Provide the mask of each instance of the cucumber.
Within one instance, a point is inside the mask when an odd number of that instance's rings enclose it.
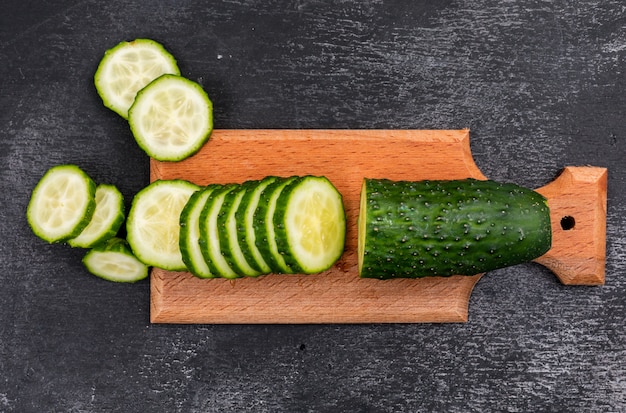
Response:
[[[173,271],[183,271],[187,269],[182,259],[180,248],[180,216],[182,211],[192,194],[201,188],[196,185],[185,180],[176,179],[172,180],[156,180],[137,193],[133,199],[126,223],[127,237],[128,242],[135,256],[147,265]]]
[[[261,194],[258,206],[254,214],[254,222],[255,242],[256,246],[273,273],[285,273],[287,274],[295,272],[287,264],[283,256],[278,251],[274,228],[273,218],[277,200],[285,186],[298,178],[295,177],[289,177],[285,178],[278,178],[264,189]]]
[[[215,189],[216,185],[209,185],[203,189],[192,194],[182,210],[180,217],[180,232],[179,245],[183,262],[190,273],[200,278],[212,278],[216,276],[211,271],[203,256],[200,241],[200,215],[207,200],[211,193]]]
[[[220,239],[217,221],[226,195],[237,188],[237,184],[228,184],[216,188],[207,199],[200,215],[200,240],[201,250],[205,260],[211,272],[224,278],[237,278],[241,276],[229,264],[222,254],[222,248],[220,244]]]
[[[154,80],[138,92],[136,97],[128,113],[128,120],[131,131],[138,145],[145,151],[148,156],[160,161],[180,161],[196,153],[209,138],[213,128],[213,114],[212,102],[200,85],[188,79],[177,75],[165,74]]]
[[[126,240],[117,237],[113,237],[95,246],[87,252],[82,261],[87,270],[92,274],[109,281],[132,283],[144,279],[148,276],[148,266],[136,258],[133,254]]]
[[[298,273],[317,273],[327,270],[339,259],[343,252],[345,244],[346,222],[342,196],[329,180],[324,177],[306,176],[293,181],[283,189],[277,200],[273,219],[275,239],[279,255],[283,257],[289,268]]]
[[[164,74],[170,74],[181,75],[176,60],[162,45],[152,39],[138,39],[129,42],[125,41],[119,43],[114,47],[106,51],[98,66],[94,76],[95,87],[105,106],[127,119],[129,109],[133,103],[138,92],[155,79]]]
[[[44,174],[32,191],[26,213],[28,222],[35,235],[50,243],[66,241],[79,235],[90,222],[96,207],[96,183],[82,170],[78,166],[70,164],[53,166]]]
[[[248,276],[258,276],[261,272],[257,269],[251,266],[243,252],[239,242],[237,230],[237,225],[235,217],[243,198],[250,187],[254,187],[258,182],[247,182],[227,193],[222,204],[220,213],[217,218],[217,224],[222,254],[229,265],[236,273]]]
[[[446,181],[393,181],[382,179],[365,179],[362,186],[358,230],[358,265],[360,277],[385,279],[392,278],[413,278],[431,276],[472,275],[533,260],[547,252],[551,248],[552,236],[549,209],[545,198],[537,192],[513,184],[471,179]]]
[[[96,203],[94,212],[89,223],[77,237],[68,240],[68,244],[73,247],[90,248],[115,236],[118,232],[125,219],[124,197],[116,186],[108,184],[101,184],[96,187],[95,198]]]
[[[250,263],[252,267],[265,274],[272,271],[268,264],[257,247],[256,242],[257,237],[254,224],[254,214],[258,206],[262,194],[266,187],[278,179],[276,176],[269,176],[255,183],[250,183],[251,186],[244,196],[238,209],[235,214],[239,244],[246,259]]]

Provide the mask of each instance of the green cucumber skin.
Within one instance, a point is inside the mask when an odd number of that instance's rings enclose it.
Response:
[[[294,177],[279,178],[266,187],[261,194],[258,207],[254,214],[254,230],[256,234],[255,243],[261,254],[273,273],[278,274],[290,274],[294,271],[287,266],[283,259],[282,264],[278,259],[271,251],[270,242],[275,242],[275,238],[271,237],[268,231],[268,226],[273,224],[273,216],[268,216],[269,206],[272,198],[277,191],[281,191],[291,182],[298,178]]]
[[[198,208],[203,208],[203,205],[199,205],[200,202],[205,203],[206,201],[205,197],[210,197],[210,193],[215,189],[215,185],[210,185],[193,193],[181,213],[180,220],[180,227],[179,247],[181,251],[181,255],[184,263],[190,273],[199,278],[213,278],[216,276],[211,273],[207,263],[205,268],[201,268],[201,263],[195,263],[193,257],[186,252],[194,247],[191,243],[201,243],[200,239],[190,239],[189,234],[190,229],[188,225],[199,225],[199,215],[198,222],[191,222],[190,215],[193,209]]]
[[[471,179],[446,181],[424,181],[414,182],[379,179],[365,179],[366,208],[367,213],[358,218],[366,220],[362,261],[360,267],[360,276],[366,278],[415,278],[430,276],[473,275],[530,261],[544,254],[550,249],[552,240],[550,214],[546,199],[537,192],[513,184]]]
[[[215,256],[211,253],[210,236],[208,229],[208,218],[213,213],[215,208],[220,208],[227,193],[233,191],[238,186],[235,184],[219,185],[211,194],[207,200],[200,215],[200,233],[201,251],[210,270],[210,272],[224,278],[236,278],[241,277],[230,266],[228,262],[224,261],[225,267],[224,267],[214,261],[220,257]],[[220,255],[223,257],[221,245],[220,246]],[[219,243],[219,236],[215,241]],[[219,216],[220,211],[217,212]]]
[[[240,207],[236,213],[235,217],[237,224],[237,231],[239,243],[245,258],[250,264],[252,268],[258,271],[262,274],[271,272],[271,269],[262,257],[257,258],[256,254],[251,250],[256,249],[256,235],[253,228],[250,228],[246,223],[246,215],[251,211],[251,207],[258,208],[258,203],[255,205],[251,205],[253,197],[260,191],[279,178],[275,176],[269,176],[260,180],[254,181],[247,181],[248,190],[240,203]],[[262,262],[257,261],[262,259]]]
[[[248,190],[250,185],[249,181],[236,187],[231,191],[226,194],[217,218],[217,224],[222,254],[229,265],[236,273],[246,276],[259,276],[260,272],[251,267],[249,262],[244,255],[242,259],[246,262],[241,262],[232,251],[232,243],[236,245],[241,249],[240,245],[237,238],[231,239],[227,225],[228,225],[229,216],[236,214],[237,210],[233,211],[233,207],[239,209],[239,207],[245,208],[241,201]]]
[[[287,234],[287,229],[285,223],[285,214],[288,201],[292,192],[305,177],[298,177],[283,188],[277,202],[275,213],[273,218],[273,222],[275,233],[275,237],[278,251],[284,258],[285,262],[294,273],[306,273],[294,257],[289,252],[289,244]]]

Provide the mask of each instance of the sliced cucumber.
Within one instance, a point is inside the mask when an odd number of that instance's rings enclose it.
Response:
[[[296,272],[307,273],[315,273],[327,270],[339,259],[343,252],[345,244],[346,223],[345,212],[341,195],[331,182],[325,177],[306,176],[294,181],[282,190],[277,200],[274,215],[275,240],[277,245],[279,256],[283,257],[287,265]]]
[[[96,203],[95,197],[96,185],[88,175],[76,165],[58,165],[48,170],[33,189],[27,210],[27,220],[34,233],[42,239],[51,243],[64,241],[78,236],[89,223],[94,212]]]
[[[113,185],[107,184],[101,184],[96,187],[95,198],[96,203],[94,212],[89,223],[77,237],[68,240],[68,244],[73,247],[90,248],[116,235],[125,219],[124,202],[123,196],[119,189]]]
[[[129,42],[125,41],[106,51],[104,56],[100,62],[94,77],[95,88],[106,106],[127,120],[129,109],[133,103],[138,92],[155,79],[164,74],[170,74],[181,75],[174,57],[160,44],[150,39],[137,39]]]
[[[193,193],[201,189],[196,184],[183,180],[157,180],[150,184],[135,195],[128,216],[126,225],[127,233],[127,239],[135,256],[147,265],[174,271],[185,271],[186,267],[182,259],[179,243],[180,233],[180,218],[181,212]]]
[[[218,219],[225,196],[231,191],[236,189],[238,185],[232,184],[223,186],[214,190],[208,198],[200,215],[200,240],[203,255],[212,273],[216,274],[224,278],[236,278],[241,276],[232,268],[222,254],[220,243],[219,231],[217,223]]]
[[[272,271],[256,245],[256,233],[254,223],[254,214],[259,204],[262,192],[271,184],[279,178],[273,176],[269,176],[251,185],[251,187],[246,193],[241,202],[242,206],[236,211],[235,215],[239,244],[246,259],[250,263],[252,267],[263,273],[268,273]]]
[[[144,279],[148,276],[148,266],[134,256],[126,240],[117,237],[113,237],[97,245],[86,254],[83,259],[83,263],[90,273],[106,280],[116,282],[123,282],[132,283]]]
[[[298,178],[289,176],[288,178],[279,178],[263,190],[258,206],[254,214],[254,230],[256,234],[255,242],[258,249],[273,273],[294,273],[285,261],[284,257],[279,253],[276,241],[273,220],[274,213],[276,206],[276,202],[284,187]]]
[[[217,224],[222,254],[229,265],[236,273],[248,276],[256,276],[260,275],[260,271],[251,266],[243,252],[239,243],[235,216],[248,189],[257,185],[257,182],[246,182],[237,188],[227,193],[217,218]]]
[[[200,215],[205,204],[212,191],[215,189],[215,185],[209,185],[203,189],[194,193],[190,198],[181,212],[180,221],[180,238],[179,243],[182,259],[189,272],[200,278],[212,278],[216,275],[212,273],[203,256],[200,244]]]
[[[180,76],[166,74],[154,80],[138,92],[134,102],[129,110],[128,120],[132,132],[138,144],[150,157],[162,161],[180,161],[196,153],[209,138],[213,128],[212,102],[199,84]]]

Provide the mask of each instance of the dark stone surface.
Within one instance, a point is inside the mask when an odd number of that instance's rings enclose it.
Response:
[[[626,180],[624,168],[626,13],[622,1],[340,1],[65,1],[47,2],[6,0],[0,15],[0,256],[0,411],[13,412],[207,412],[336,412],[435,412],[626,411],[625,248],[624,228]],[[128,200],[148,182],[148,160],[134,142],[125,122],[103,106],[93,87],[93,73],[104,51],[118,42],[146,36],[161,42],[177,57],[184,75],[202,84],[213,100],[217,128],[471,128],[472,148],[477,164],[488,177],[534,187],[550,182],[563,166],[588,164],[609,167],[607,282],[603,287],[565,287],[545,268],[532,263],[492,272],[482,277],[471,297],[469,323],[446,325],[287,325],[283,326],[151,325],[148,318],[149,282],[130,285],[107,283],[87,274],[80,263],[84,251],[43,243],[30,232],[24,214],[31,190],[46,169],[60,163],[77,163],[97,181],[117,184]]]

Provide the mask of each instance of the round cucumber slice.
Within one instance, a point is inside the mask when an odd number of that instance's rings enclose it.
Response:
[[[250,183],[251,186],[242,199],[241,205],[235,213],[235,217],[237,228],[237,236],[242,252],[252,267],[265,274],[271,272],[271,269],[259,250],[256,245],[256,233],[254,223],[254,214],[259,205],[261,195],[266,188],[279,178],[275,176],[269,176],[255,183]]]
[[[196,184],[183,180],[157,180],[152,183],[137,193],[134,198],[128,216],[126,225],[128,242],[135,256],[145,264],[167,270],[178,271],[185,271],[186,267],[182,259],[179,243],[180,235],[180,218],[181,212],[193,193],[201,189]]]
[[[123,196],[116,186],[107,184],[101,184],[96,187],[95,197],[96,207],[89,223],[78,236],[69,240],[68,244],[73,247],[90,248],[97,244],[115,236],[125,219],[124,200]]]
[[[212,102],[199,84],[180,76],[166,74],[158,78],[149,84],[139,92],[129,111],[129,124],[132,132],[139,146],[152,158],[162,161],[180,161],[196,153],[209,138],[213,128]]]
[[[219,237],[222,254],[230,266],[236,273],[248,276],[256,276],[260,275],[260,271],[251,266],[241,248],[239,242],[237,230],[236,213],[241,205],[241,202],[245,194],[251,186],[256,186],[258,182],[247,182],[240,185],[226,195],[217,218],[218,233]]]
[[[217,276],[212,272],[204,258],[200,243],[200,215],[208,198],[218,185],[209,185],[203,189],[194,193],[190,198],[181,213],[180,220],[180,237],[179,244],[183,261],[190,273],[200,278],[213,278]]]
[[[259,204],[254,214],[254,227],[256,234],[256,245],[261,254],[271,269],[273,273],[282,273],[287,274],[294,273],[293,269],[287,264],[283,255],[279,253],[277,245],[277,238],[273,219],[277,201],[279,196],[284,188],[290,183],[299,178],[295,177],[279,178],[271,184],[262,192]]]
[[[115,237],[97,245],[86,254],[83,259],[83,263],[90,273],[106,280],[116,282],[125,282],[130,283],[145,279],[148,275],[148,266],[143,263],[134,256],[126,240]]]
[[[95,198],[96,186],[92,179],[76,165],[59,165],[49,169],[40,180],[33,190],[27,209],[27,220],[34,233],[42,239],[51,243],[64,241],[76,237],[90,222],[95,209],[96,202]]]
[[[307,176],[299,179],[283,190],[276,202],[274,217],[275,238],[280,255],[294,271],[306,273],[317,273],[329,269],[342,255],[345,244],[346,222],[342,196],[330,181],[324,177]]]
[[[94,77],[95,88],[106,106],[127,120],[129,109],[133,103],[138,92],[155,79],[164,74],[172,74],[179,75],[180,71],[174,58],[162,45],[151,39],[137,39],[129,42],[125,41],[106,51],[98,67]]]
[[[224,228],[218,228],[218,216],[221,212],[222,205],[227,194],[237,188],[237,184],[228,184],[215,189],[208,198],[204,206],[200,216],[200,243],[203,255],[212,273],[216,274],[222,277],[231,279],[243,276],[235,272],[223,255],[220,243],[219,233]]]

